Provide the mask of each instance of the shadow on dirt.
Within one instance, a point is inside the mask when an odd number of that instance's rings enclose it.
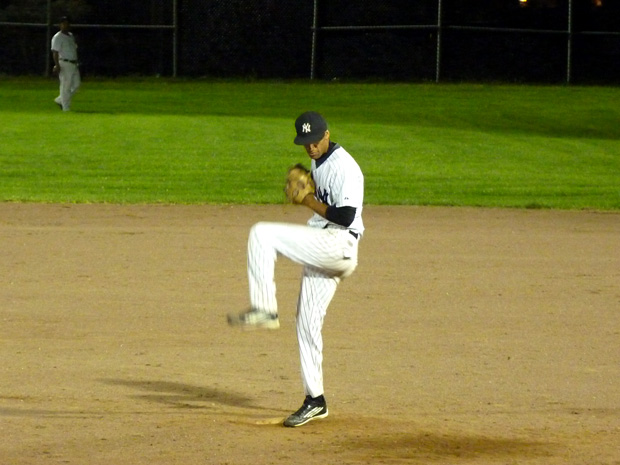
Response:
[[[410,433],[395,433],[363,438],[350,438],[344,441],[344,448],[357,450],[364,455],[368,454],[375,458],[389,461],[415,458],[422,459],[426,462],[439,461],[443,462],[448,457],[455,462],[461,460],[465,461],[480,460],[504,460],[508,457],[519,458],[551,457],[555,455],[553,444],[514,438],[503,438],[468,435],[455,435],[424,432]]]
[[[215,406],[227,406],[257,409],[263,409],[254,403],[253,399],[235,392],[208,387],[191,385],[180,383],[164,381],[144,381],[132,380],[104,379],[100,381],[108,385],[126,387],[143,393],[128,395],[135,399],[169,405],[179,408],[211,409]]]

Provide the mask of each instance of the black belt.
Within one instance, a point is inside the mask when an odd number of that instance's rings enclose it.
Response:
[[[349,234],[351,234],[355,239],[359,239],[360,236],[359,233],[357,233],[351,230],[348,230]],[[327,223],[323,228],[323,229],[327,229],[330,225],[330,223]]]
[[[73,64],[77,64],[79,62],[76,60],[60,59],[60,61],[62,61],[69,62]]]

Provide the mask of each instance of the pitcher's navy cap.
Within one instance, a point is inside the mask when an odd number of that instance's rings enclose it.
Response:
[[[308,111],[299,116],[295,122],[295,126],[297,135],[294,140],[295,145],[306,145],[320,141],[324,136],[325,132],[328,128],[327,122],[325,120],[319,113],[312,111]]]

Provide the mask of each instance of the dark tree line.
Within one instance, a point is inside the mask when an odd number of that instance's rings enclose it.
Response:
[[[51,0],[0,0],[0,54],[0,74],[40,74],[45,70],[49,34],[56,32],[58,17],[70,15],[79,45],[83,74],[110,76],[172,74],[174,53],[176,53],[178,76],[191,76],[279,78],[308,78],[312,53],[312,29],[314,0],[178,0],[176,49],[173,48],[173,29],[134,28],[126,29],[110,26],[131,25],[173,25],[173,0]],[[448,79],[479,79],[552,81],[563,79],[566,61],[566,31],[568,19],[568,0],[527,0],[526,6],[518,0],[442,0],[443,48],[443,75]],[[353,26],[351,28],[320,30],[316,38],[316,77],[327,79],[337,78],[411,80],[430,80],[435,76],[437,34],[433,27],[438,21],[437,0],[318,0],[319,27]],[[581,76],[586,80],[609,77],[618,80],[620,72],[620,0],[573,0],[573,31],[616,31],[616,35],[583,35],[574,37],[575,63],[582,69]],[[559,34],[513,33],[500,32],[501,28],[548,30],[557,30]],[[491,32],[460,29],[456,26],[493,28]],[[380,26],[415,25],[419,28],[384,29]],[[12,22],[30,23],[26,26],[6,25]]]

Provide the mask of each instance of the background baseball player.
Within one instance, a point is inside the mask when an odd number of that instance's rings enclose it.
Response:
[[[360,167],[345,149],[330,140],[330,132],[324,118],[316,112],[306,112],[297,118],[295,144],[303,145],[311,161],[311,179],[298,169],[290,169],[286,192],[291,202],[304,205],[315,212],[306,225],[260,222],[251,227],[248,244],[248,272],[251,308],[244,313],[227,315],[229,324],[247,329],[260,328],[277,329],[279,325],[274,276],[276,258],[281,255],[303,265],[303,269],[296,321],[301,364],[301,374],[306,397],[301,408],[284,420],[284,426],[295,427],[329,415],[324,395],[322,366],[323,354],[322,326],[327,309],[341,280],[352,274],[357,265],[358,243],[364,231],[362,218],[364,179]]]
[[[51,47],[54,63],[53,73],[58,73],[60,84],[60,93],[58,97],[54,99],[55,103],[60,106],[63,111],[69,111],[71,105],[72,97],[78,89],[81,83],[81,79],[78,66],[77,44],[73,35],[70,31],[70,25],[69,20],[66,16],[61,18],[59,26],[60,30],[53,37],[51,41]]]

